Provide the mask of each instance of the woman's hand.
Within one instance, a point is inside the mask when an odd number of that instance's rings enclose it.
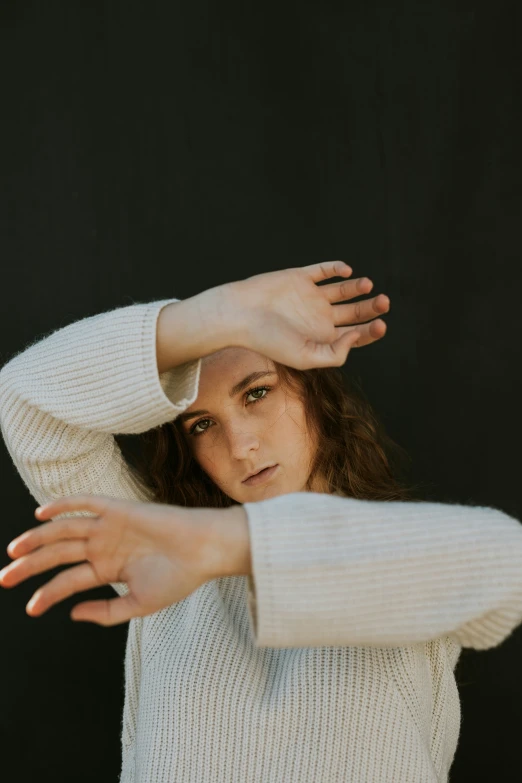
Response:
[[[229,300],[230,318],[241,325],[242,345],[283,364],[300,369],[343,365],[351,348],[364,346],[381,338],[386,332],[386,323],[380,319],[370,320],[389,310],[389,298],[383,294],[354,304],[335,304],[369,293],[374,284],[366,277],[318,286],[318,282],[337,276],[349,278],[353,270],[342,261],[331,261],[311,265],[256,275],[243,280],[231,283],[224,287]]]
[[[9,544],[7,552],[15,561],[0,571],[0,586],[11,587],[34,575],[63,564],[76,563],[82,564],[62,571],[37,591],[27,605],[27,614],[39,616],[56,603],[78,592],[115,582],[127,582],[129,595],[108,600],[89,601],[75,605],[70,618],[110,626],[153,613],[183,599],[207,581],[218,576],[250,573],[250,552],[246,513],[241,505],[225,509],[195,508],[122,500],[103,496],[77,495],[53,501],[35,510],[36,519],[43,520],[65,513],[83,511],[93,512],[97,517],[72,517],[53,520],[24,532]]]

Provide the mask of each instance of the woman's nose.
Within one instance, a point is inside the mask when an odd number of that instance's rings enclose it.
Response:
[[[229,446],[232,456],[237,459],[243,459],[250,451],[259,449],[259,435],[250,428],[239,425],[234,425],[229,428],[228,434]]]

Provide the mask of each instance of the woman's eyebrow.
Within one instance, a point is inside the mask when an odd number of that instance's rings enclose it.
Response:
[[[268,371],[264,370],[262,371],[256,371],[251,373],[244,378],[233,387],[232,388],[229,393],[232,398],[251,384],[251,383],[260,378],[268,375],[272,375],[277,374],[273,371]]]
[[[265,370],[261,371],[255,371],[247,375],[230,389],[229,393],[230,397],[234,397],[256,380],[269,375],[276,375],[276,371],[268,371]],[[178,419],[183,422],[200,415],[209,413],[209,411],[202,409],[179,415]]]

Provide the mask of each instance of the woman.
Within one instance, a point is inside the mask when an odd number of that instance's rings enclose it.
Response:
[[[352,270],[343,262],[329,262],[260,275],[205,291],[189,299],[137,304],[87,318],[60,329],[13,358],[0,372],[0,422],[8,450],[32,495],[45,506],[34,513],[41,524],[11,542],[8,551],[14,561],[0,572],[3,588],[60,564],[71,564],[35,593],[26,611],[37,616],[61,599],[98,585],[112,584],[119,597],[76,604],[73,619],[112,625],[130,620],[126,650],[121,783],[227,781],[305,783],[446,781],[458,741],[461,708],[453,672],[462,646],[489,649],[504,640],[522,620],[522,532],[519,521],[494,508],[412,502],[391,473],[369,408],[341,390],[339,370],[351,350],[382,338],[386,324],[375,316],[388,310],[387,296],[339,305],[371,290],[372,282],[360,279],[317,285],[336,276],[350,278]],[[134,470],[125,461],[113,435],[143,434],[146,461]]]

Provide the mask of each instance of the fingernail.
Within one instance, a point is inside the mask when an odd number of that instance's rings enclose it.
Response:
[[[32,597],[26,606],[27,611],[32,612],[40,601],[41,595],[37,592],[36,594],[32,596]]]

